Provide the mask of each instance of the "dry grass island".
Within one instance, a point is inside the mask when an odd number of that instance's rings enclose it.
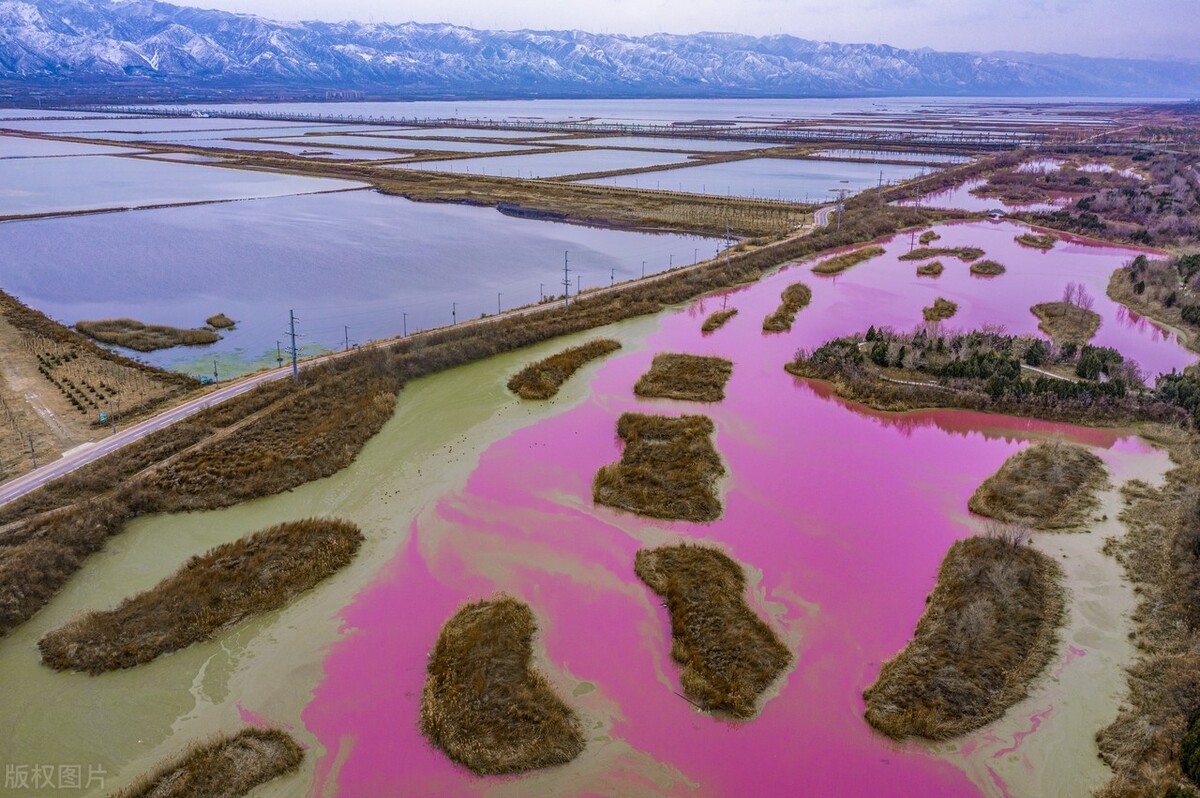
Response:
[[[839,274],[854,266],[884,254],[885,250],[882,246],[873,245],[831,257],[821,261],[812,268],[813,273],[825,275]]]
[[[1031,307],[1031,311],[1039,320],[1039,328],[1060,345],[1068,343],[1082,344],[1092,340],[1099,328],[1102,320],[1100,316],[1090,309],[1079,307],[1070,303],[1061,301],[1037,304]]]
[[[299,768],[304,756],[303,749],[290,735],[281,730],[248,728],[235,735],[223,737],[194,747],[178,761],[168,765],[114,795],[113,798],[239,798],[250,793],[255,787]]]
[[[714,312],[706,318],[701,327],[702,333],[709,334],[719,329],[723,326],[738,313],[738,309],[734,308]]]
[[[663,353],[655,356],[650,370],[639,378],[633,389],[639,397],[664,398],[700,402],[719,402],[725,399],[724,388],[732,374],[733,363],[723,358],[670,353]]]
[[[501,596],[463,606],[443,627],[427,667],[427,677],[421,698],[420,729],[430,742],[450,758],[479,775],[507,774],[564,764],[579,755],[585,747],[582,724],[576,713],[559,698],[543,674],[531,667],[536,626],[530,607],[510,597]]]
[[[915,737],[944,740],[973,731],[1000,717],[1006,709],[1026,695],[1030,681],[1041,673],[1054,655],[1064,605],[1060,567],[1048,556],[1026,545],[1026,533],[1010,528],[985,537],[973,537],[955,543],[941,565],[937,583],[912,640],[901,653],[884,664],[875,683],[864,692],[867,722],[894,740]]]
[[[217,342],[221,337],[210,328],[181,328],[164,325],[150,325],[128,318],[76,322],[75,329],[99,342],[142,352],[149,352],[181,346],[203,346]]]
[[[701,523],[716,520],[723,511],[715,486],[716,480],[727,472],[710,439],[716,428],[707,416],[686,415],[675,418],[663,416],[626,413],[619,418],[617,434],[625,443],[621,461],[601,467],[593,479],[593,498],[597,503],[656,518],[691,521]]]
[[[236,321],[232,319],[223,313],[219,313],[206,319],[206,324],[210,327],[217,329],[233,329],[236,325]]]
[[[992,277],[1001,275],[1006,272],[1006,268],[1001,264],[994,260],[989,259],[973,262],[970,266],[970,274],[982,277]]]
[[[923,316],[926,322],[938,322],[951,318],[957,313],[958,305],[951,301],[941,297],[937,297],[932,305],[923,309]]]
[[[1019,524],[1045,530],[1081,528],[1087,524],[1090,516],[1100,505],[1095,493],[1108,485],[1107,469],[1100,458],[1083,447],[1055,441],[1033,445],[1009,458],[994,475],[985,480],[970,498],[968,505],[972,512],[1004,522]]]
[[[277,525],[190,559],[181,569],[150,590],[124,600],[115,610],[88,613],[45,635],[39,643],[44,663],[58,670],[68,669],[96,674],[135,666],[201,641],[212,639],[240,622],[281,607],[350,563],[363,539],[360,530],[351,523],[323,518]]]
[[[577,370],[590,361],[604,356],[621,348],[621,343],[611,339],[599,339],[563,351],[542,360],[529,364],[511,378],[507,384],[508,389],[524,399],[531,400],[545,400],[553,397],[561,387]]]
[[[1049,234],[1044,234],[1026,233],[1015,237],[1015,241],[1023,246],[1047,251],[1053,248],[1058,239],[1054,236]]]
[[[745,604],[745,578],[741,567],[721,551],[711,548],[687,544],[637,551],[634,570],[640,579],[665,601],[671,617],[672,658],[682,666],[681,683],[687,696],[704,710],[721,712],[742,720],[757,715],[759,698],[793,662],[793,656],[772,630]]]
[[[982,249],[971,247],[943,248],[928,247],[921,247],[913,250],[900,256],[899,260],[906,261],[915,261],[928,260],[939,257],[953,257],[965,262],[970,262],[983,257],[985,253]]]
[[[785,288],[781,295],[781,303],[778,309],[764,319],[763,330],[767,332],[786,332],[790,330],[798,312],[810,303],[812,296],[811,289],[803,283],[797,282]]]
[[[941,275],[944,271],[944,267],[941,261],[936,260],[931,262],[919,265],[916,270],[917,276],[927,276],[936,277]]]

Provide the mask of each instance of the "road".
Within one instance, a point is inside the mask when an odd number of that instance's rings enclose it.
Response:
[[[60,458],[0,486],[0,506],[9,503],[66,474],[214,405],[227,401],[265,383],[285,378],[291,374],[291,366],[287,366],[248,375],[126,428],[95,444],[87,444],[67,452]],[[500,318],[524,315],[543,309],[545,304],[516,308],[499,314],[461,322],[460,327],[492,322]],[[667,278],[680,272],[700,268],[712,261],[703,261],[672,271],[664,272],[635,281],[643,285]],[[825,206],[814,213],[814,229],[828,224],[830,213],[836,210],[836,206]],[[351,353],[335,352],[307,360],[300,364],[301,370]],[[585,295],[591,297],[628,288],[627,284],[588,290]],[[401,338],[392,338],[365,344],[362,349],[383,347],[396,343]],[[446,328],[439,328],[412,334],[409,338],[431,335]],[[799,235],[805,235],[811,231],[805,230]]]

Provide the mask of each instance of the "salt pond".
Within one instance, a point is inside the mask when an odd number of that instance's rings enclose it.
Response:
[[[810,153],[808,157],[814,157],[837,159],[842,159],[898,161],[915,163],[954,164],[966,163],[974,160],[973,157],[948,153],[926,152],[890,151],[871,149],[854,149],[842,148],[821,150]]]
[[[708,139],[644,136],[614,136],[610,137],[564,139],[553,143],[562,145],[608,147],[624,147],[660,150],[681,150],[693,152],[732,152],[768,148],[776,145],[768,143],[759,143],[748,141],[725,141]]]
[[[498,298],[505,309],[538,301],[541,289],[548,295],[560,295],[564,252],[570,251],[571,292],[641,275],[643,260],[648,274],[713,255],[717,242],[690,236],[649,234],[513,218],[487,208],[410,201],[366,191],[329,195],[307,196],[0,225],[0,286],[63,322],[129,316],[148,322],[194,327],[216,312],[225,312],[240,324],[212,347],[168,350],[139,357],[158,364],[212,372],[212,357],[220,357],[219,373],[228,376],[273,362],[289,310],[296,309],[308,351],[342,348],[347,324],[356,343],[450,323],[465,320],[496,311]]]
[[[47,140],[0,135],[0,159],[60,157],[87,155],[126,154],[137,152],[139,150],[129,148]]]
[[[279,138],[271,140],[281,143],[290,144],[301,143],[309,147],[332,146],[378,148],[387,148],[406,151],[418,150],[481,153],[528,150],[532,145],[516,143],[500,143],[465,141],[448,141],[424,139],[386,138],[381,136],[325,135],[317,135],[298,138]]]
[[[838,190],[845,189],[848,194],[855,194],[882,183],[887,184],[904,181],[930,171],[932,167],[836,161],[756,158],[659,171],[648,175],[628,175],[590,179],[584,182],[597,185],[608,185],[723,195],[777,199],[805,202],[823,202],[836,198]]]
[[[594,149],[590,150],[551,152],[486,158],[476,158],[445,161],[430,161],[399,165],[400,168],[527,178],[547,178],[684,163],[688,160],[687,154]],[[636,178],[630,185],[638,183]]]
[[[93,157],[31,158],[0,160],[0,216],[17,216],[245,199],[315,193],[360,188],[362,183],[189,164],[100,155]]]

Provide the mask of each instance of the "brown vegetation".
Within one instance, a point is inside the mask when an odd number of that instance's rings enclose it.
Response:
[[[1161,260],[1151,260],[1141,254],[1125,266],[1114,271],[1107,288],[1108,296],[1142,316],[1180,330],[1181,339],[1192,351],[1200,351],[1200,253]]]
[[[1023,246],[1047,251],[1053,248],[1058,239],[1054,235],[1046,234],[1042,234],[1026,233],[1015,237],[1015,241]]]
[[[943,265],[941,261],[932,261],[932,262],[919,265],[916,270],[917,276],[929,276],[936,277],[941,275],[944,270]]]
[[[761,695],[793,661],[793,654],[782,644],[772,629],[752,611],[745,601],[745,579],[741,567],[718,549],[685,544],[637,551],[634,570],[640,579],[665,600],[671,618],[672,658],[682,666],[681,683],[686,694],[702,709],[723,712],[741,720],[756,715]]]
[[[568,349],[544,359],[528,365],[512,377],[507,384],[508,389],[524,399],[533,400],[541,400],[548,399],[556,395],[562,384],[580,368],[588,362],[606,355],[621,348],[621,343],[611,339],[599,339]]]
[[[222,312],[218,314],[210,317],[206,320],[206,324],[211,327],[218,329],[228,329],[232,328],[236,325],[235,321]]]
[[[935,241],[940,239],[941,235],[931,229],[921,234],[919,241],[924,247]]]
[[[941,248],[921,247],[904,254],[899,259],[903,261],[911,261],[926,260],[943,256],[956,258],[964,262],[969,262],[979,259],[985,254],[983,250],[973,247]]]
[[[715,426],[706,416],[687,415],[676,418],[630,413],[624,413],[619,420],[616,433],[625,443],[622,460],[599,469],[593,481],[593,498],[598,503],[656,518],[708,522],[718,519],[722,511],[721,502],[715,491],[715,480],[725,473],[725,468],[711,441]]]
[[[68,669],[96,674],[135,666],[201,641],[212,639],[246,619],[277,609],[350,563],[364,537],[355,525],[342,521],[314,519],[277,525],[188,560],[178,571],[147,591],[126,599],[114,610],[88,613],[45,635],[39,642],[43,662],[56,670]]]
[[[706,318],[701,327],[702,333],[707,334],[714,332],[721,327],[738,313],[738,309],[734,308],[715,312]]]
[[[854,266],[884,254],[885,250],[882,246],[873,245],[831,257],[821,261],[812,268],[813,273],[827,275],[838,274]]]
[[[1003,265],[993,260],[983,260],[972,263],[970,267],[970,272],[974,275],[988,277],[997,276],[1005,273],[1006,269]]]
[[[148,352],[180,346],[200,346],[214,343],[221,338],[213,330],[204,328],[189,329],[160,325],[147,325],[134,319],[120,318],[116,319],[77,322],[75,326],[78,331],[100,342],[143,352]]]
[[[1131,636],[1138,650],[1137,662],[1128,669],[1129,694],[1115,721],[1097,735],[1101,758],[1115,771],[1111,781],[1096,794],[1104,798],[1158,798],[1165,795],[1190,795],[1193,788],[1181,769],[1181,747],[1194,719],[1200,716],[1200,586],[1200,515],[1196,485],[1200,484],[1200,443],[1194,434],[1183,435],[1178,430],[1144,429],[1155,443],[1167,447],[1176,465],[1159,488],[1135,479],[1121,487],[1125,506],[1119,518],[1129,531],[1124,536],[1106,541],[1106,551],[1120,560],[1140,599],[1133,616],[1135,631]]]
[[[954,544],[940,567],[937,585],[916,628],[914,638],[900,654],[883,664],[876,682],[864,692],[867,720],[874,728],[895,739],[914,737],[943,740],[973,731],[1000,717],[1006,709],[1026,695],[1030,682],[1042,672],[1055,653],[1057,630],[1064,611],[1060,568],[1050,557],[1026,545],[1022,534],[1005,532],[995,535],[965,539]]]
[[[732,373],[732,362],[722,358],[669,353],[664,353],[655,356],[650,370],[635,383],[634,392],[643,397],[675,399],[700,402],[719,402],[725,398],[724,388]]]
[[[1108,484],[1107,471],[1101,458],[1083,447],[1057,442],[1036,444],[1010,457],[996,473],[983,482],[970,498],[968,505],[971,512],[1006,522],[1020,524],[1043,530],[1084,527],[1088,522],[1090,514],[1100,506],[1095,494]]]
[[[953,317],[957,312],[958,308],[957,304],[944,298],[938,297],[932,306],[923,309],[923,316],[926,321],[933,322],[941,321]]]
[[[170,764],[116,794],[113,798],[239,798],[249,793],[257,786],[297,769],[304,758],[303,748],[283,730],[247,728],[235,735],[223,737],[194,747],[178,761]]]
[[[1102,321],[1101,317],[1094,311],[1065,302],[1050,302],[1031,306],[1031,311],[1039,320],[1039,329],[1046,333],[1058,345],[1069,343],[1082,344],[1094,337]]]
[[[529,607],[505,595],[489,600],[465,605],[444,625],[427,666],[427,677],[421,697],[420,726],[422,733],[451,759],[479,775],[514,773],[564,764],[579,756],[585,746],[581,722],[575,712],[560,699],[542,673],[532,668],[533,642],[537,627]]]
[[[778,309],[764,319],[763,330],[769,332],[785,332],[790,330],[797,314],[801,309],[808,305],[812,297],[811,289],[807,285],[797,282],[785,288],[781,295],[781,303]]]

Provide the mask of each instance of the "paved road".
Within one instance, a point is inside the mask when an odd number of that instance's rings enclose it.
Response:
[[[291,374],[290,366],[257,373],[238,379],[118,432],[99,442],[78,447],[56,460],[0,486],[0,506],[15,500],[64,475],[213,405],[227,401],[264,383],[285,378]],[[495,321],[499,318],[522,315],[540,310],[545,305],[532,305],[507,311],[502,314],[461,322],[458,326],[468,326]],[[703,262],[647,277],[637,282],[645,284],[664,279],[683,271],[699,268],[710,262]],[[828,206],[817,210],[814,216],[815,227],[826,226],[836,206]],[[306,368],[349,353],[335,352],[302,362],[300,368]],[[628,284],[589,290],[585,295],[589,297],[624,289]],[[385,347],[396,342],[398,337],[370,343],[361,348]],[[410,338],[433,334],[444,328],[413,333]]]

